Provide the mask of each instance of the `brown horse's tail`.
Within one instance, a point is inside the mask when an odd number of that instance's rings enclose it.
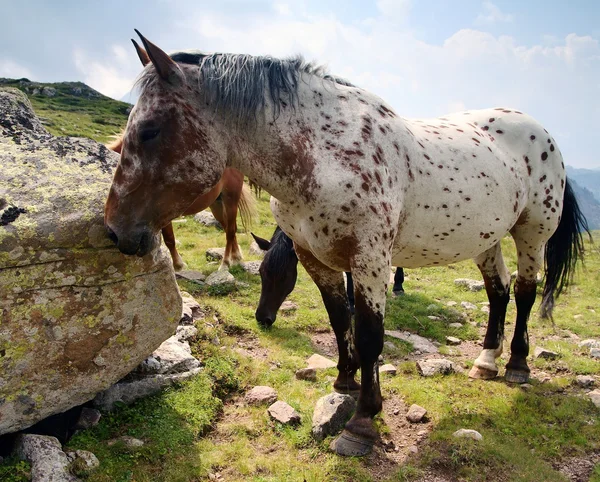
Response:
[[[238,208],[243,227],[248,232],[252,226],[253,220],[257,215],[256,203],[249,187],[244,182],[242,185],[242,189],[238,203]]]

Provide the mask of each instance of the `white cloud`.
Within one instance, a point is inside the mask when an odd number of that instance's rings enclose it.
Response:
[[[487,25],[496,23],[501,22],[512,22],[514,17],[510,14],[506,14],[501,11],[496,5],[489,1],[484,1],[483,6],[484,12],[478,15],[475,21],[476,25]]]
[[[15,78],[31,78],[31,71],[25,67],[18,64],[10,59],[0,59],[0,77]]]

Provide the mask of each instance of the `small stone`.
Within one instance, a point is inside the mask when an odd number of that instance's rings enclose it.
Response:
[[[101,418],[101,414],[98,410],[86,407],[83,407],[81,411],[79,418],[74,428],[77,430],[86,430],[91,428],[98,424]]]
[[[436,304],[431,304],[426,307],[426,311],[428,311],[429,312],[438,310],[439,306]]]
[[[583,315],[581,314],[577,314],[572,317],[575,319],[582,319],[583,317]]]
[[[557,359],[560,355],[558,353],[545,349],[541,347],[536,347],[534,351],[534,357],[537,358],[541,358],[551,360]]]
[[[281,401],[277,401],[268,408],[269,415],[272,419],[286,425],[295,425],[301,423],[301,418],[299,413],[295,409],[285,402]]]
[[[589,353],[592,358],[600,359],[600,348],[591,348]]]
[[[466,301],[462,301],[461,304],[461,305],[464,309],[471,310],[478,310],[478,307],[475,305],[471,303]]]
[[[441,320],[441,318],[437,316],[432,315],[428,315],[430,316],[427,316],[427,318],[433,321],[437,321]]]
[[[529,390],[530,389],[534,386],[528,383],[522,383],[524,384],[520,384],[519,387],[525,390]]]
[[[419,360],[416,364],[418,372],[423,376],[428,377],[433,376],[439,374],[443,375],[447,375],[456,371],[454,365],[451,361],[444,359],[431,359],[427,360]]]
[[[600,341],[593,339],[586,339],[579,342],[578,346],[581,348],[591,348],[589,349],[596,348],[600,348]]]
[[[83,450],[76,450],[75,452],[71,452],[74,463],[78,470],[88,470],[93,469],[100,466],[100,463],[97,457],[91,452]]]
[[[195,337],[198,333],[198,329],[194,326],[189,325],[183,326],[177,326],[176,335],[177,339],[181,342],[185,342]]]
[[[454,279],[455,286],[467,288],[469,291],[476,292],[482,290],[485,286],[483,281],[473,280],[471,279],[462,278],[458,279]]]
[[[194,282],[198,284],[202,284],[202,282],[207,278],[204,274],[199,271],[191,270],[183,270],[175,273],[176,278]],[[188,295],[190,297],[192,296]],[[183,292],[182,295],[183,297]]]
[[[478,432],[474,430],[470,429],[459,429],[453,433],[453,436],[457,438],[469,438],[474,440],[479,441],[483,440],[483,436]]]
[[[296,379],[301,380],[312,381],[316,381],[317,379],[316,369],[311,367],[307,368],[303,368],[296,371],[295,375]]]
[[[313,354],[308,360],[308,367],[310,368],[321,369],[334,368],[338,365],[327,358],[326,358],[321,355],[317,354]]]
[[[595,389],[587,394],[590,399],[595,406],[600,409],[600,389]]]
[[[213,287],[227,288],[230,289],[235,287],[235,279],[232,274],[225,270],[219,270],[210,274],[206,280],[206,285]]]
[[[144,442],[142,440],[129,436],[125,435],[114,439],[109,440],[107,443],[108,446],[112,446],[118,444],[122,444],[129,448],[135,448],[143,446]]]
[[[252,275],[259,275],[260,271],[261,261],[246,261],[248,262],[243,262],[241,265],[244,270],[248,273]]]
[[[393,342],[387,341],[384,342],[384,347],[388,349],[389,350],[394,350],[396,349],[396,345]]]
[[[257,256],[264,257],[266,251],[264,251],[260,248],[256,242],[257,241],[252,241],[249,248],[249,254]]]
[[[68,472],[69,461],[68,457],[62,450],[60,442],[54,437],[31,434],[21,434],[17,436],[14,445],[14,453],[18,459],[27,461],[32,465],[31,476],[31,481],[36,482],[54,481],[61,482],[77,482],[80,480]]]
[[[397,415],[395,416],[399,415],[400,411],[399,409],[394,409],[393,411],[393,415]]]
[[[246,403],[250,405],[257,405],[270,404],[274,403],[277,399],[277,392],[273,388],[266,386],[254,386],[250,391],[246,393],[245,398]]]
[[[422,422],[427,413],[426,409],[415,404],[413,404],[409,409],[406,417],[409,422],[413,423],[417,423]]]
[[[461,340],[459,338],[451,336],[447,336],[446,339],[446,344],[454,346],[459,345],[461,344]]]
[[[199,361],[191,355],[191,348],[187,342],[181,342],[176,335],[171,337],[164,342],[153,352],[152,357],[159,362],[160,367],[157,372],[150,371],[149,373],[169,374],[186,372],[199,367],[200,365]]]
[[[206,252],[206,259],[209,261],[218,261],[222,260],[224,256],[225,248],[209,248]]]
[[[279,310],[281,312],[287,313],[298,309],[298,305],[295,303],[291,301],[288,300],[283,302]]]
[[[386,330],[385,335],[393,338],[402,340],[411,343],[415,349],[423,353],[431,354],[438,353],[438,349],[432,342],[425,338],[408,332],[403,332],[395,330]]]
[[[455,329],[459,329],[463,327],[463,324],[456,322],[452,323],[451,322],[448,326],[451,328]]]
[[[419,450],[417,446],[415,445],[413,445],[408,448],[408,449],[411,454],[418,454]]]
[[[579,386],[583,388],[589,388],[595,385],[595,380],[592,376],[582,375],[578,375],[575,380],[575,383]]]
[[[395,366],[391,364],[386,364],[379,367],[379,372],[381,375],[385,374],[393,376],[395,376],[397,372],[397,370]]]
[[[455,301],[448,301],[446,304],[446,306],[451,307],[453,307],[457,305],[458,303]]]
[[[207,211],[203,211],[194,215],[194,220],[208,227],[216,227],[222,229],[221,225],[216,219],[212,213]]]
[[[312,434],[316,440],[322,440],[327,436],[335,434],[341,430],[354,411],[356,406],[356,402],[352,396],[338,393],[332,393],[321,398],[317,401],[313,415],[312,424]]]
[[[490,313],[490,307],[488,306],[482,306],[480,310],[481,311],[485,313]]]

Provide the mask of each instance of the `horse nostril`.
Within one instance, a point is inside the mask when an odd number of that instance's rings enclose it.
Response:
[[[118,244],[118,238],[116,234],[110,227],[106,226],[107,233],[109,238],[114,244]]]

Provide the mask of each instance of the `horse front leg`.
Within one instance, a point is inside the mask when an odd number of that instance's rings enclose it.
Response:
[[[498,370],[495,360],[501,356],[503,349],[505,317],[509,300],[510,280],[510,274],[503,259],[500,242],[474,259],[482,274],[490,306],[487,329],[483,344],[483,349],[473,366],[469,374],[469,378],[482,379],[491,379],[497,376]]]
[[[179,254],[176,248],[176,242],[172,223],[170,223],[162,229],[162,234],[165,244],[169,250],[171,255],[172,259],[173,266],[175,271],[180,271],[186,268],[186,264],[185,263]]]
[[[334,390],[340,393],[355,394],[360,390],[360,386],[355,380],[355,375],[359,367],[359,360],[353,345],[353,341],[350,309],[344,286],[343,274],[333,270],[322,263],[311,253],[295,245],[296,255],[319,289],[335,335],[338,348],[338,376],[334,383]]]
[[[333,447],[338,455],[351,456],[362,456],[370,453],[378,435],[373,426],[373,419],[382,409],[382,399],[379,381],[378,359],[383,347],[385,305],[387,284],[389,280],[390,260],[369,255],[368,259],[355,259],[351,266],[355,295],[355,317],[354,344],[359,356],[361,372],[361,387],[355,414],[347,424],[341,435],[335,440]]]

